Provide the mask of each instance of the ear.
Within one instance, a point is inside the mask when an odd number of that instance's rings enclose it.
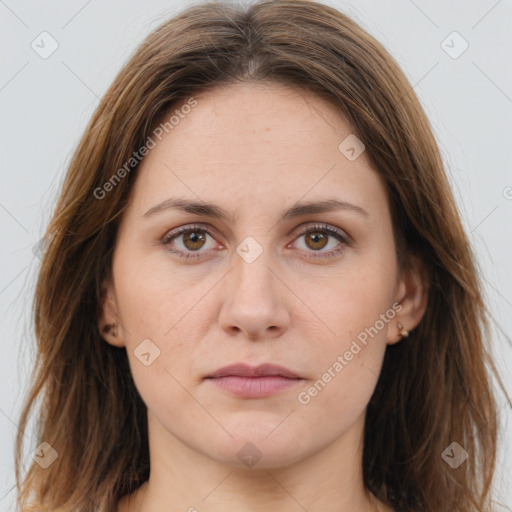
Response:
[[[98,327],[101,337],[108,343],[119,348],[125,346],[124,333],[118,313],[118,305],[113,282],[110,278],[106,278],[102,283],[101,288],[101,299],[98,308]]]
[[[406,266],[402,271],[399,278],[395,300],[402,306],[395,317],[393,325],[388,330],[386,341],[389,344],[394,344],[400,341],[404,336],[405,331],[410,332],[419,324],[426,310],[428,299],[428,278],[424,264],[418,257],[409,255]]]

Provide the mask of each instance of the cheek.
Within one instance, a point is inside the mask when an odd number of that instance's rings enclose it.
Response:
[[[124,339],[134,381],[141,396],[150,408],[156,407],[164,411],[169,409],[169,402],[187,405],[187,394],[180,385],[189,387],[195,368],[194,364],[197,344],[204,336],[207,328],[215,319],[211,317],[213,310],[206,294],[214,285],[218,277],[205,273],[201,276],[196,272],[181,269],[176,270],[163,254],[155,253],[152,258],[138,253],[134,245],[130,250],[122,246],[115,256],[113,269],[120,317],[125,330]]]
[[[296,288],[297,292],[308,306],[314,311],[319,322],[315,322],[321,329],[317,335],[323,337],[322,346],[330,351],[342,353],[350,348],[351,341],[360,337],[361,341],[369,337],[368,332],[370,330],[376,345],[384,341],[390,321],[395,317],[395,311],[392,307],[395,293],[396,275],[396,264],[394,259],[387,254],[374,251],[361,256],[352,254],[336,273],[316,279],[314,285],[304,281]],[[360,357],[364,357],[366,350],[361,352]]]
[[[376,251],[363,258],[355,258],[335,278],[318,282],[318,286],[308,292],[305,302],[312,304],[322,321],[317,323],[321,328],[314,333],[315,346],[319,348],[311,354],[316,376],[312,383],[304,388],[297,398],[298,403],[307,409],[312,418],[328,415],[332,418],[332,425],[339,428],[349,424],[364,410],[372,394],[379,375],[385,351],[387,331],[397,312],[397,305],[393,306],[396,273],[394,258]]]
[[[374,390],[379,376],[386,347],[386,338],[387,330],[396,313],[392,305],[389,283],[367,280],[347,279],[344,286],[338,285],[331,287],[332,297],[338,297],[338,301],[326,301],[322,317],[335,334],[319,336],[315,344],[318,348],[310,354],[315,373],[310,382],[300,390],[296,398],[297,406],[307,420],[311,431],[317,432],[321,430],[325,438],[332,439],[349,429],[365,410]]]
[[[295,408],[307,426],[304,433],[305,438],[312,447],[319,446],[335,440],[352,428],[363,416],[368,403],[373,393],[377,380],[377,374],[370,370],[366,362],[362,362],[362,356],[344,365],[342,370],[337,369],[335,364],[331,365],[317,380],[312,382],[299,393]],[[377,356],[375,350],[373,355]]]
[[[159,340],[168,339],[190,313],[194,314],[195,309],[205,292],[204,279],[194,273],[185,271],[172,264],[163,249],[153,250],[149,256],[142,251],[138,251],[135,243],[130,250],[126,247],[120,250],[114,262],[114,276],[118,293],[119,312],[129,332],[127,343],[134,344],[141,338],[152,337]]]
[[[386,347],[386,336],[388,327],[396,311],[388,306],[387,298],[373,296],[361,302],[359,297],[355,294],[341,296],[347,300],[346,308],[341,300],[335,307],[329,306],[329,311],[324,311],[326,321],[335,332],[335,336],[324,336],[313,339],[316,348],[311,354],[313,373],[311,380],[301,391],[297,397],[297,402],[307,408],[312,417],[330,416],[334,425],[339,428],[341,423],[349,425],[365,408],[373,392],[381,367]],[[359,306],[353,306],[355,301]]]

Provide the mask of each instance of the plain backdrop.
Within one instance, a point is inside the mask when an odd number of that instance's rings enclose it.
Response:
[[[30,321],[31,296],[39,262],[32,249],[41,238],[72,153],[95,107],[123,64],[146,35],[160,23],[191,3],[186,1],[80,0],[38,2],[34,0],[0,0],[0,45],[2,49],[0,68],[1,154],[0,221],[1,225],[0,306],[1,323],[0,394],[0,511],[14,510],[14,443],[21,401],[26,388],[29,371],[34,361],[33,336]],[[463,218],[478,259],[489,307],[493,316],[493,351],[508,389],[512,391],[512,346],[507,339],[512,331],[512,188],[511,155],[512,74],[510,64],[512,33],[512,8],[510,0],[396,1],[363,0],[357,1],[331,1],[327,3],[349,14],[383,44],[404,70],[433,125]],[[512,510],[512,406],[499,394],[499,417],[505,437],[499,453],[498,474],[494,496],[502,504],[497,510]],[[30,431],[24,432],[29,447],[36,448],[34,435]],[[58,45],[52,55],[43,55],[54,47]],[[32,454],[27,450],[26,462]]]

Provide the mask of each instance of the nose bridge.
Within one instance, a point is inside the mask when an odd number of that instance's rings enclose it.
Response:
[[[253,237],[247,237],[237,247],[233,259],[233,267],[227,276],[228,281],[225,290],[225,298],[220,318],[222,326],[225,330],[238,332],[242,331],[252,338],[256,337],[267,336],[269,332],[275,333],[282,333],[289,321],[288,314],[277,278],[271,270],[273,260],[273,256],[269,246],[265,246]],[[270,236],[265,239],[270,241]]]
[[[231,291],[235,294],[243,295],[247,299],[251,300],[255,298],[259,300],[263,298],[265,302],[273,301],[274,284],[273,282],[275,278],[269,267],[271,267],[273,259],[271,249],[269,244],[264,247],[265,241],[260,237],[261,243],[252,236],[247,236],[236,248],[236,253],[233,259],[233,269],[231,278],[234,282]],[[265,238],[269,241],[270,237]]]

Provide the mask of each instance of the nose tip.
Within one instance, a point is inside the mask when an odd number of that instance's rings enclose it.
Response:
[[[264,338],[275,338],[279,336],[287,329],[290,319],[282,293],[283,289],[264,259],[257,259],[250,263],[241,258],[235,268],[227,277],[228,281],[225,287],[225,299],[220,314],[219,320],[223,329],[231,335],[238,335],[243,332],[249,340],[256,340]]]

